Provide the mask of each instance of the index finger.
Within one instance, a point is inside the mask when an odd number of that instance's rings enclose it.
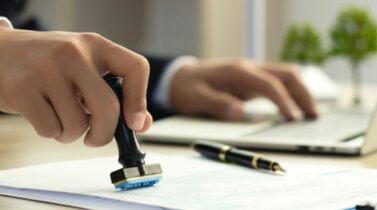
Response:
[[[135,131],[140,131],[143,129],[146,122],[147,110],[147,104],[146,100],[147,88],[149,77],[149,64],[146,58],[130,50],[109,41],[101,42],[98,52],[99,59],[103,66],[101,66],[116,76],[123,77],[123,108],[126,121],[128,126]]]
[[[284,116],[291,120],[297,120],[301,119],[301,114],[295,102],[291,97],[291,96],[286,89],[280,80],[271,75],[264,71],[258,69],[255,71],[241,71],[247,74],[239,75],[237,82],[237,87],[243,87],[238,89],[241,91],[247,93],[255,94],[256,93],[260,93],[265,96],[271,100],[277,105]]]
[[[316,108],[315,101],[307,88],[300,78],[295,66],[288,64],[267,64],[262,67],[273,75],[280,79],[289,92],[289,93],[301,109],[305,112],[308,117],[316,118],[318,116],[318,112]]]

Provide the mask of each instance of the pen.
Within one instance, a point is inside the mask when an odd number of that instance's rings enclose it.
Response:
[[[208,158],[225,162],[229,162],[244,166],[249,167],[256,169],[261,169],[270,171],[275,172],[281,172],[285,173],[286,171],[276,162],[268,160],[262,157],[262,155],[245,150],[238,149],[231,146],[213,142],[198,141],[193,143],[192,146],[194,149],[202,155]]]
[[[359,204],[354,207],[350,208],[343,209],[346,210],[374,210],[376,209],[374,204],[370,203],[371,202],[367,202],[363,204]]]

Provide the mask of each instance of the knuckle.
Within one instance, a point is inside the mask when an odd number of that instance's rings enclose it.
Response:
[[[149,62],[144,56],[138,55],[135,60],[135,64],[136,68],[144,74],[144,75],[149,76],[150,66]]]
[[[230,68],[240,70],[250,69],[252,67],[252,63],[247,59],[243,58],[238,58],[240,59],[233,60],[235,61],[230,63]]]
[[[86,33],[81,33],[80,32],[79,37],[82,39],[89,42],[100,42],[105,40],[105,38],[99,34],[98,33],[90,32],[84,32]]]
[[[80,44],[78,40],[74,38],[67,38],[59,41],[59,43],[57,47],[56,53],[58,53],[58,55],[61,55],[73,57],[80,57],[82,56],[82,52],[80,46]]]

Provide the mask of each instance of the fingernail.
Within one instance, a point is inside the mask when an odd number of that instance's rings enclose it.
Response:
[[[243,117],[240,115],[242,115],[240,106],[237,104],[231,104],[228,108],[226,112],[226,118],[229,120],[236,121],[234,120],[239,120]]]
[[[131,120],[131,126],[130,124],[131,129],[135,130],[137,131],[142,129],[144,125],[145,119],[146,116],[144,112],[138,112],[133,114],[132,113]]]
[[[297,109],[293,109],[292,112],[293,120],[297,121],[302,120],[303,120],[304,116],[302,112],[301,111]]]

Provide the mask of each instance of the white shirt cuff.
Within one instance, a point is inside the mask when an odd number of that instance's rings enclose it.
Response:
[[[13,27],[10,21],[5,17],[0,17],[0,27],[2,27],[13,28]]]
[[[153,94],[153,99],[156,103],[158,105],[162,108],[166,110],[170,110],[171,109],[170,102],[170,90],[171,84],[173,77],[182,66],[189,64],[195,64],[199,62],[199,61],[196,57],[187,55],[185,56],[181,56],[175,59],[169,64],[167,66],[160,80],[159,80],[154,93]]]

